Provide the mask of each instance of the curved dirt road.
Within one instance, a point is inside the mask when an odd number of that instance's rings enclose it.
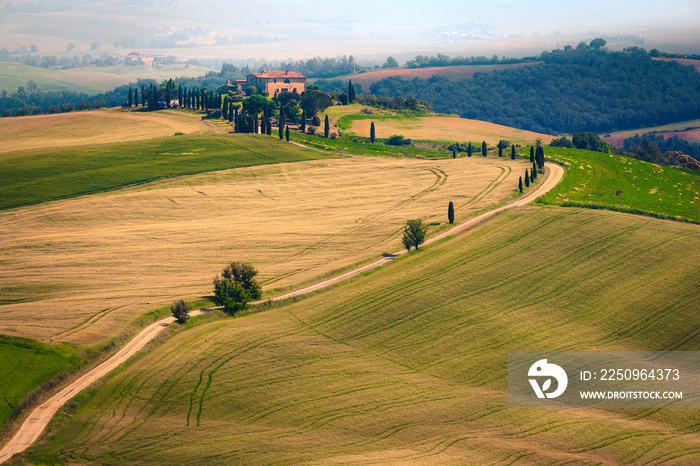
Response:
[[[23,451],[34,443],[44,430],[56,412],[70,399],[99,379],[121,365],[152,340],[165,328],[176,321],[172,316],[154,323],[144,329],[113,356],[65,387],[38,407],[34,409],[11,440],[0,451],[0,463],[7,461],[15,454]],[[543,195],[555,187],[563,177],[564,170],[561,166],[547,163],[546,165],[550,172],[548,177],[532,192],[518,200],[468,220],[427,240],[424,245],[431,244],[444,238],[467,230],[505,210],[526,205],[533,200]],[[283,295],[270,299],[274,302],[302,295],[328,287],[364,272],[378,267],[405,253],[404,249],[390,256],[382,258],[337,276]],[[190,312],[190,316],[201,315],[214,309],[202,309]]]

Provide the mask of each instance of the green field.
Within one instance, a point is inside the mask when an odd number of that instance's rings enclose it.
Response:
[[[93,94],[99,93],[101,89],[98,87],[92,87],[86,84],[79,84],[58,79],[62,72],[49,70],[17,63],[0,62],[0,90],[4,90],[11,94],[17,92],[18,87],[22,86],[27,90],[27,82],[31,80],[37,83],[38,89],[42,91],[66,91]]]
[[[24,454],[29,461],[148,464],[176,462],[247,463],[335,462],[560,464],[565,463],[648,463],[697,464],[700,460],[700,414],[695,410],[553,410],[507,408],[507,353],[514,350],[700,350],[697,310],[700,299],[696,265],[700,259],[700,236],[695,225],[611,212],[553,207],[531,207],[505,213],[469,234],[424,249],[330,291],[287,306],[246,317],[204,324],[176,335],[66,408],[56,419],[47,439]]]
[[[658,165],[618,155],[573,149],[554,148],[546,147],[545,151],[546,157],[565,164],[568,168],[565,178],[560,185],[537,202],[543,204],[614,210],[696,223],[700,223],[700,175],[690,170]]]
[[[182,135],[146,141],[88,147],[45,149],[0,154],[0,163],[3,168],[0,174],[0,210],[109,190],[159,179],[248,166],[316,159],[322,157],[322,153],[286,143],[267,136],[235,135],[220,136],[204,135],[186,136]]]
[[[80,360],[74,348],[66,344],[55,346],[45,345],[35,341],[23,338],[0,335],[0,389],[2,396],[0,403],[0,427],[6,421],[13,411],[25,398],[27,394],[39,386],[45,381],[60,373],[76,367]]]

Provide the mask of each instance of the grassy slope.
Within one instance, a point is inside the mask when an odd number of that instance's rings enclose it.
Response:
[[[29,392],[37,387],[45,380],[76,365],[79,359],[74,349],[68,345],[52,346],[45,345],[35,341],[22,338],[0,335],[0,388],[2,395],[0,402],[0,426],[9,417],[13,410],[25,397]]]
[[[569,168],[563,181],[557,188],[542,198],[537,202],[544,204],[608,209],[691,222],[700,223],[700,174],[689,170],[663,166],[611,154],[573,149],[551,148],[547,147],[545,151],[546,157],[566,164]]]
[[[490,144],[496,144],[502,139],[508,140],[513,144],[525,145],[534,144],[538,138],[547,143],[552,140],[554,136],[512,128],[483,121],[464,119],[454,116],[438,115],[430,112],[422,113],[407,111],[381,110],[373,109],[373,113],[369,115],[361,112],[367,106],[355,105],[330,107],[326,110],[332,125],[340,128],[343,134],[356,135],[368,138],[371,122],[375,123],[377,139],[387,138],[395,134],[399,134],[414,140],[425,140],[451,142],[458,142],[480,144],[483,140]]]
[[[90,395],[79,397],[83,407],[72,417],[58,416],[66,424],[28,454],[30,460],[48,459],[72,462],[144,463],[178,461],[258,463],[308,461],[439,462],[472,463],[521,461],[528,464],[625,462],[644,463],[665,461],[696,465],[700,460],[700,414],[695,410],[535,410],[507,408],[507,351],[517,350],[699,350],[697,264],[700,259],[700,237],[697,226],[611,212],[546,207],[507,212],[468,235],[423,250],[333,290],[292,305],[243,318],[210,323],[179,334],[122,371]],[[74,402],[65,412],[74,412],[78,405]]]
[[[201,135],[197,136],[178,136],[142,142],[131,142],[73,149],[65,148],[15,152],[0,154],[0,209],[5,209],[98,192],[167,177],[179,176],[246,166],[314,159],[320,157],[318,152],[283,143],[271,137],[242,135],[212,136]]]
[[[0,90],[4,90],[11,94],[17,91],[19,86],[27,87],[27,81],[32,80],[36,82],[40,90],[45,91],[59,91],[82,92],[90,94],[101,92],[99,88],[76,83],[63,81],[58,78],[59,72],[39,68],[17,63],[0,62]]]

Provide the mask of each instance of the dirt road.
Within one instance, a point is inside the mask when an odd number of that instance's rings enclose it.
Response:
[[[113,356],[61,390],[34,410],[24,422],[14,436],[0,451],[0,464],[8,460],[15,454],[23,451],[34,443],[44,430],[56,412],[70,399],[99,379],[121,365],[151,341],[165,328],[176,321],[172,316],[154,323],[147,327]],[[427,240],[424,244],[427,245],[469,229],[492,217],[501,211],[525,205],[549,191],[562,179],[564,171],[562,167],[552,164],[545,164],[550,172],[548,177],[532,192],[518,200],[468,220]],[[364,272],[378,267],[407,252],[402,250],[390,256],[382,258],[337,276],[272,299],[272,301],[278,301],[310,293],[338,283]],[[214,309],[201,309],[191,312],[189,316],[198,316]]]

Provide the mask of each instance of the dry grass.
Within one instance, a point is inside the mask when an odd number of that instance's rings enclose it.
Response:
[[[0,214],[0,297],[0,333],[89,344],[111,337],[136,317],[177,297],[192,298],[211,294],[211,280],[228,261],[248,260],[258,266],[265,290],[288,287],[401,247],[398,233],[407,218],[422,218],[429,222],[446,222],[447,202],[454,201],[458,218],[511,196],[526,162],[475,158],[437,161],[384,158],[352,158],[245,168],[156,183],[140,187],[9,211]]]
[[[483,140],[490,144],[496,144],[502,139],[508,140],[512,143],[524,145],[533,144],[539,137],[544,143],[548,143],[555,137],[548,135],[527,131],[482,121],[443,116],[433,116],[414,119],[384,119],[375,122],[376,138],[387,138],[395,134],[399,134],[411,139],[456,141],[457,142],[471,142],[479,145]],[[355,120],[349,132],[368,138],[372,119]]]
[[[91,145],[148,139],[172,135],[177,132],[188,134],[199,133],[209,130],[209,126],[201,120],[201,116],[195,113],[179,111],[139,112],[131,112],[118,109],[101,109],[61,114],[5,118],[0,126],[0,139],[9,143],[0,145],[0,152],[56,147],[72,147],[84,145]]]

